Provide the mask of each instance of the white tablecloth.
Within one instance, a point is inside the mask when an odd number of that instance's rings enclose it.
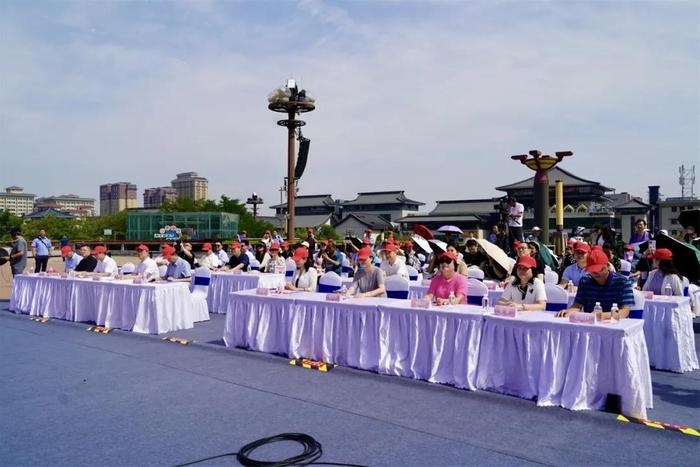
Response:
[[[98,325],[141,333],[154,334],[192,328],[194,316],[189,284],[180,282],[149,284],[134,284],[130,281],[122,281],[82,279],[72,279],[46,276],[20,275],[14,278],[10,307],[14,312],[65,320],[94,322]]]
[[[650,369],[642,321],[628,319],[616,324],[600,324],[592,325],[574,324],[545,312],[530,312],[511,318],[486,315],[483,329],[477,381],[478,388],[537,400],[537,404],[543,406],[561,406],[572,410],[603,409],[608,393],[621,395],[622,413],[646,419],[646,409],[653,407]]]
[[[253,290],[231,294],[224,335],[225,344],[230,347],[241,347],[298,358],[310,358],[351,367],[449,384],[474,390],[481,328],[481,308],[464,306],[425,310],[410,308],[410,301],[381,298],[365,298],[334,302],[325,301],[325,294],[301,293],[283,295],[257,296]]]
[[[651,366],[660,369],[681,372],[691,371],[699,368],[698,360],[696,352],[692,317],[689,297],[673,297],[657,296],[653,299],[646,300],[643,314],[644,326],[644,332],[649,350],[649,358]]]
[[[409,286],[409,299],[414,298],[420,298],[424,296],[427,292],[429,287],[419,284],[413,284]],[[503,293],[503,289],[497,289],[488,290],[489,301],[489,305],[492,306],[496,303]]]
[[[284,285],[284,275],[280,274],[264,273],[246,273],[236,274],[229,272],[214,272],[211,277],[211,281],[207,297],[208,304],[210,313],[226,314],[227,304],[230,293],[248,289],[265,288],[272,288],[280,285]]]

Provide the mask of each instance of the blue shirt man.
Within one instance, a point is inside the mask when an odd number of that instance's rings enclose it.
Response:
[[[585,268],[579,267],[577,263],[575,263],[568,266],[564,271],[562,275],[562,282],[567,285],[570,280],[578,288],[581,278],[587,274]]]
[[[326,248],[325,252],[322,253],[323,267],[326,272],[332,271],[340,276],[342,273],[342,256],[333,244],[329,244]]]
[[[75,270],[75,269],[83,258],[83,257],[75,253],[70,246],[64,246],[61,251],[65,258],[64,265],[64,270],[67,271]]]
[[[45,236],[44,230],[40,230],[38,236],[33,240],[31,245],[34,250],[34,256],[49,256],[49,252],[51,247],[51,240]]]
[[[177,280],[191,278],[191,269],[188,262],[183,259],[176,254],[175,248],[168,245],[163,250],[162,255],[164,259],[167,259],[168,263],[166,271],[165,278],[171,278]]]

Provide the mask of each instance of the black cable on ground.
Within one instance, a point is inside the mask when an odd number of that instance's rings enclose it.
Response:
[[[300,433],[285,433],[260,439],[247,444],[241,448],[238,452],[228,453],[210,457],[184,464],[180,464],[174,467],[184,467],[219,458],[230,456],[235,456],[240,464],[247,467],[285,467],[315,465],[330,465],[352,467],[368,467],[366,466],[357,464],[326,462],[315,462],[323,455],[322,445],[312,437],[306,434]],[[257,460],[251,457],[253,451],[265,445],[281,441],[290,441],[300,443],[303,447],[303,451],[298,455],[279,461],[263,461]]]

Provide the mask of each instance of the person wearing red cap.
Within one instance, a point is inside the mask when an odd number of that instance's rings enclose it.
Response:
[[[160,275],[158,265],[150,256],[150,252],[148,246],[141,244],[136,248],[137,255],[140,261],[134,270],[134,274],[143,278],[147,281],[154,281],[158,279]]]
[[[203,256],[199,258],[198,262],[201,267],[207,268],[211,270],[216,270],[223,266],[223,264],[217,255],[213,250],[213,247],[211,243],[204,243],[202,246]]]
[[[240,242],[234,242],[230,244],[231,255],[230,255],[228,264],[228,268],[233,271],[241,271],[243,272],[248,271],[250,261],[249,256],[242,251],[242,246]]]
[[[341,276],[342,270],[342,256],[333,243],[328,243],[324,250],[321,252],[320,257],[322,261],[322,266],[326,273],[327,272],[332,271]]]
[[[458,264],[458,255],[450,250],[438,256],[437,263],[439,267],[439,273],[432,278],[428,291],[424,298],[431,300],[435,297],[437,305],[445,305],[449,304],[449,298],[451,291],[455,296],[454,304],[465,303],[467,294],[467,278],[457,272]]]
[[[673,255],[670,249],[660,248],[654,252],[653,259],[653,269],[649,273],[648,280],[644,283],[642,291],[651,291],[656,295],[666,295],[668,289],[675,296],[683,296],[683,285],[681,277],[673,262]]]
[[[285,288],[289,290],[293,290],[311,292],[317,291],[318,273],[317,269],[313,266],[313,262],[310,258],[309,251],[304,247],[300,247],[296,249],[292,258],[296,265],[296,270],[291,283],[286,283]]]
[[[623,259],[626,261],[630,262],[630,263],[634,261],[635,248],[632,244],[628,244],[624,246],[624,250]]]
[[[316,250],[316,240],[314,236],[314,230],[311,228],[307,228],[307,236],[304,242],[306,242],[310,255],[314,254]]]
[[[61,248],[61,254],[64,259],[64,269],[67,273],[67,271],[75,270],[81,261],[82,261],[83,257],[75,253],[70,245],[66,245]]]
[[[578,286],[581,278],[586,274],[587,259],[591,249],[587,243],[583,242],[576,242],[574,248],[574,253],[576,260],[576,262],[565,269],[561,277],[560,286],[565,287],[570,280],[574,286]]]
[[[188,262],[177,255],[175,248],[167,244],[162,250],[162,256],[168,263],[164,278],[171,281],[191,282],[191,269]]]
[[[397,257],[397,248],[395,244],[388,242],[384,248],[383,252],[384,254],[384,259],[381,263],[380,268],[384,273],[386,277],[397,275],[409,281],[408,269],[406,268],[405,259]]]
[[[593,312],[596,303],[600,303],[603,310],[602,319],[609,319],[612,305],[617,304],[619,311],[619,318],[627,318],[631,308],[635,302],[631,282],[624,276],[611,271],[607,255],[601,249],[595,248],[588,254],[586,269],[587,274],[583,276],[580,280],[574,303],[571,307],[558,313],[558,317],[565,317],[575,311]]]
[[[270,246],[269,251],[269,255],[270,257],[265,268],[264,267],[264,272],[268,273],[272,273],[285,274],[286,270],[286,262],[284,258],[280,256],[280,244],[273,241]]]
[[[282,241],[280,244],[280,256],[286,259],[290,258],[292,255],[289,248],[289,243],[286,241]]]
[[[413,248],[413,243],[410,241],[405,241],[402,245],[402,249],[404,253],[405,261],[407,266],[413,266],[416,270],[420,271],[422,267],[421,260],[417,257]]]
[[[543,281],[537,277],[537,263],[534,258],[527,256],[522,256],[518,260],[515,266],[517,277],[514,281],[509,282],[497,303],[499,305],[513,306],[522,311],[540,311],[545,310],[547,298]]]
[[[359,268],[354,276],[352,285],[347,290],[347,294],[352,295],[359,291],[358,297],[366,297],[385,296],[384,273],[378,268],[374,266],[371,248],[367,247],[363,247],[358,253],[358,264]]]
[[[93,274],[103,276],[107,276],[116,275],[118,271],[118,268],[115,260],[108,256],[106,247],[99,245],[94,248],[92,253],[98,261]]]

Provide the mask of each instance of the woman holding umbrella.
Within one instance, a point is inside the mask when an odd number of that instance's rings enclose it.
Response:
[[[655,251],[653,258],[653,270],[649,272],[649,276],[643,287],[643,291],[651,291],[656,295],[666,295],[668,290],[670,290],[670,295],[679,296],[683,296],[683,284],[679,274],[673,262],[673,255],[670,249],[664,248],[660,248]]]

